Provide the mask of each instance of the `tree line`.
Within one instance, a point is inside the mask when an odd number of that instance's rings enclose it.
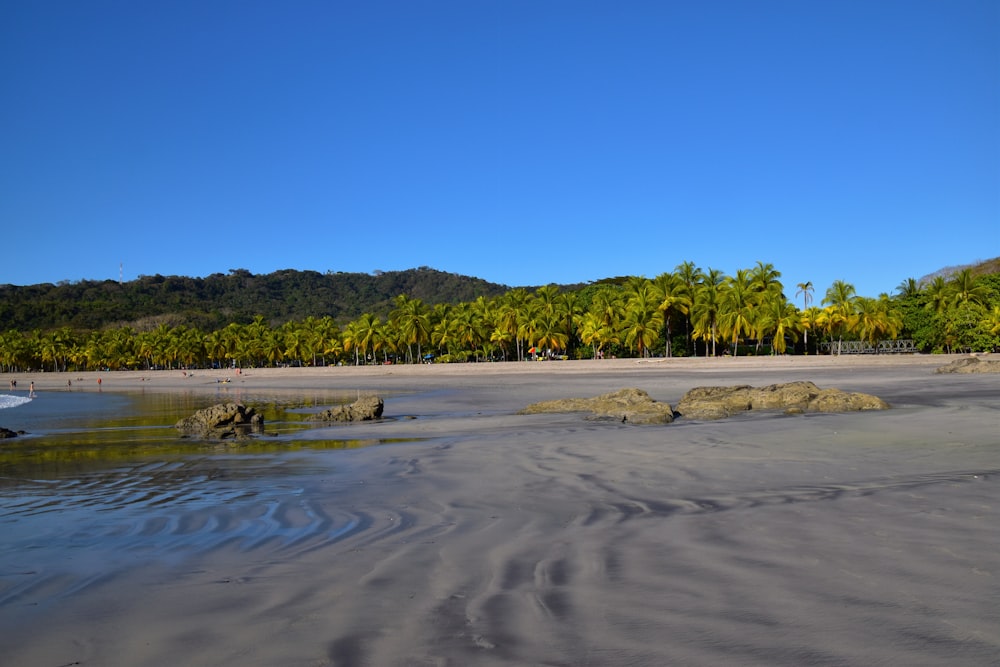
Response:
[[[479,279],[422,267],[403,271],[361,273],[282,270],[267,274],[254,274],[244,269],[233,269],[227,274],[216,273],[204,278],[152,275],[121,283],[113,280],[69,282],[24,286],[0,285],[0,321],[6,327],[22,331],[47,330],[67,326],[77,331],[127,325],[143,330],[162,324],[196,326],[204,330],[222,329],[232,322],[247,324],[260,314],[271,323],[328,315],[340,321],[356,317],[365,312],[387,313],[396,294],[407,294],[426,301],[455,303],[474,299],[477,295],[498,296],[510,288]]]
[[[1000,349],[1000,274],[976,276],[968,269],[923,285],[911,278],[902,282],[893,296],[862,297],[849,282],[834,281],[816,305],[812,282],[799,283],[790,299],[773,264],[761,263],[730,275],[686,262],[654,278],[624,276],[575,289],[549,285],[534,289],[517,288],[460,302],[430,304],[411,294],[397,294],[385,316],[368,312],[340,323],[331,314],[275,323],[260,315],[247,322],[231,322],[220,328],[204,329],[191,323],[161,323],[142,331],[129,324],[82,331],[68,326],[24,332],[12,329],[0,335],[0,367],[3,371],[253,367],[287,365],[369,364],[474,361],[519,361],[528,359],[771,354],[816,354],[845,340],[880,341],[911,337],[923,352],[990,351]]]

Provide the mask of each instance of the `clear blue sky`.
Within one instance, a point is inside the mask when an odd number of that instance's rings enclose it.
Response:
[[[0,285],[114,278],[156,274],[202,276],[241,267],[260,274],[284,268],[367,272],[427,266],[513,286],[584,282],[620,275],[656,276],[686,260],[730,274],[763,260],[777,267],[790,297],[800,281],[814,282],[817,302],[834,279],[850,281],[863,296],[892,291],[905,278],[1000,255],[1000,3],[995,0],[891,0],[707,2],[469,1],[117,2],[48,1],[0,3],[0,222],[3,240]]]

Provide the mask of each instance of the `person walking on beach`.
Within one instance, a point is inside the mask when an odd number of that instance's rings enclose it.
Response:
[[[34,383],[35,382],[31,381],[29,387],[29,397],[35,397]]]

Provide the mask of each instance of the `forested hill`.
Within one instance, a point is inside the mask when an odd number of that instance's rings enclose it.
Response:
[[[391,310],[393,299],[401,293],[429,304],[473,301],[480,296],[492,297],[503,294],[511,288],[479,279],[422,267],[403,271],[378,272],[374,274],[285,270],[257,276],[242,268],[201,278],[154,275],[123,283],[110,280],[24,286],[0,285],[0,329],[27,331],[35,329],[46,330],[66,326],[76,329],[99,329],[109,325],[130,324],[141,330],[154,327],[160,323],[194,325],[206,330],[221,328],[232,322],[247,323],[260,314],[271,324],[329,315],[340,322],[352,319],[366,312],[384,316]]]

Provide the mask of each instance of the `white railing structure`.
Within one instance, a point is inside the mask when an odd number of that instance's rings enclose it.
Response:
[[[913,354],[918,351],[912,339],[900,339],[880,341],[874,345],[865,341],[835,341],[822,343],[820,347],[824,353],[835,354]]]

